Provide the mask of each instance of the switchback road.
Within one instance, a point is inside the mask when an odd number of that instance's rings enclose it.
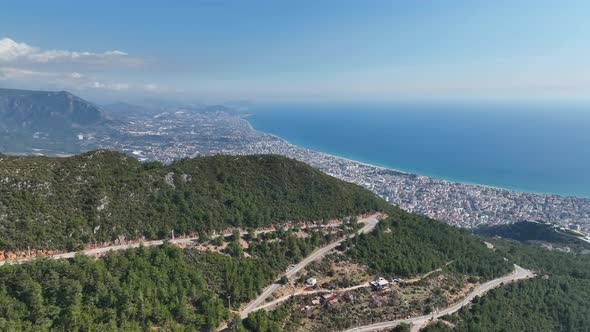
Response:
[[[508,275],[492,280],[478,286],[465,298],[461,301],[445,309],[432,314],[405,319],[383,322],[354,328],[344,331],[347,332],[366,332],[383,330],[394,327],[402,323],[408,323],[413,325],[412,331],[417,331],[431,320],[436,319],[445,315],[454,313],[470,303],[476,296],[480,296],[486,292],[503,284],[533,277],[534,273],[517,265],[514,265],[515,269],[513,272]]]
[[[297,264],[286,271],[281,277],[285,276],[289,279],[312,262],[323,257],[332,250],[339,246],[346,238],[344,238],[316,250]],[[247,305],[241,312],[241,318],[245,319],[249,313],[253,311],[261,305],[274,291],[278,289],[281,285],[278,280],[269,286],[254,300]],[[367,233],[374,229],[374,228],[379,222],[378,218],[381,214],[375,214],[357,221],[366,224],[356,233],[358,234]],[[355,237],[355,234],[348,237]]]
[[[363,283],[349,287],[330,290],[328,289],[318,289],[306,291],[298,291],[292,294],[286,295],[271,302],[262,305],[254,309],[253,311],[256,311],[260,309],[271,309],[275,307],[281,303],[286,301],[294,296],[312,295],[316,294],[339,293],[344,293],[353,290],[361,288],[369,287],[371,286],[370,282],[365,282]],[[434,270],[426,273],[421,276],[411,279],[405,279],[404,282],[407,283],[413,283],[421,280],[426,278],[430,275],[437,272],[442,271],[442,268],[438,268]],[[446,262],[445,267],[454,262],[451,261],[447,263]]]

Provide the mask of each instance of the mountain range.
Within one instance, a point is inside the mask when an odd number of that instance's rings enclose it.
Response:
[[[71,153],[79,152],[78,134],[81,129],[99,126],[103,123],[105,119],[99,107],[85,100],[65,91],[54,92],[7,89],[0,89],[0,152],[31,152],[47,150],[56,152]]]

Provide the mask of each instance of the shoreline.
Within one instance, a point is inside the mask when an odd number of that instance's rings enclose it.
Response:
[[[580,199],[590,199],[590,196],[571,194],[564,194],[545,192],[514,188],[509,188],[492,185],[452,179],[427,175],[425,175],[410,171],[405,171],[390,167],[382,166],[346,157],[340,156],[336,154],[326,152],[300,145],[295,144],[284,138],[278,135],[266,132],[255,128],[247,118],[254,114],[249,113],[242,116],[242,118],[246,123],[250,129],[263,134],[285,142],[290,145],[325,155],[330,157],[344,160],[362,165],[366,167],[374,168],[383,171],[387,171],[396,172],[408,176],[412,176],[423,177],[435,180],[462,185],[475,186],[483,187],[497,190],[501,190],[524,194],[539,195]]]
[[[275,134],[270,133],[259,130],[254,128],[249,121],[246,121],[251,129],[258,132],[272,137],[276,139],[281,140],[285,142],[290,145],[300,148],[319,153],[332,157],[342,159],[351,162],[360,164],[364,166],[375,168],[380,170],[389,171],[393,171],[402,174],[406,175],[419,176],[424,176],[419,174],[400,170],[398,169],[381,166],[361,161],[352,159],[334,154],[321,151],[291,143],[287,140]]]
[[[423,176],[418,174],[410,172],[404,171],[398,169],[381,166],[357,160],[352,159],[334,154],[321,151],[291,143],[286,139],[274,134],[262,131],[255,128],[253,126],[246,118],[253,114],[247,114],[242,117],[243,119],[251,130],[270,136],[274,138],[285,142],[290,145],[304,149],[336,158],[338,158],[363,165],[365,166],[387,171],[392,171],[407,175]]]

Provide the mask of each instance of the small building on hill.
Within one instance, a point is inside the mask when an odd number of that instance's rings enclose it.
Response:
[[[324,305],[328,305],[332,303],[337,302],[337,294],[331,293],[323,295],[322,294],[321,301]]]
[[[377,278],[379,279],[370,282],[371,287],[375,290],[379,290],[387,288],[390,282],[386,279],[382,277]]]

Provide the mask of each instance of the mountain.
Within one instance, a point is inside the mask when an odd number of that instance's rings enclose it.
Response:
[[[0,151],[8,152],[15,151],[23,152],[32,151],[36,149],[70,153],[79,151],[77,143],[77,135],[80,128],[95,126],[101,123],[103,117],[98,107],[87,101],[65,91],[55,92],[6,89],[0,89],[0,147]]]
[[[386,209],[387,203],[360,187],[329,176],[301,162],[275,155],[203,157],[178,161],[166,166],[156,162],[143,163],[122,153],[100,150],[71,157],[18,157],[4,156],[0,160],[0,249],[37,248],[71,248],[96,241],[110,241],[123,237],[127,239],[166,237],[173,229],[177,234],[214,231],[230,226],[255,227],[295,220],[323,220]]]

